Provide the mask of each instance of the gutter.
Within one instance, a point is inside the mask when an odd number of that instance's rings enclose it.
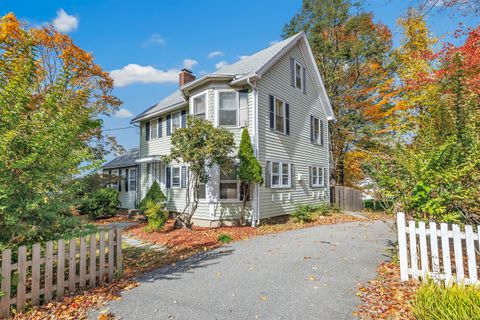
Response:
[[[252,83],[250,78],[258,79],[258,76],[255,74],[246,78],[247,84],[252,88],[253,98],[253,131],[254,149],[254,153],[258,161],[259,156],[258,137],[258,93],[256,85],[256,81]],[[253,198],[254,200],[253,206],[251,223],[252,227],[257,227],[259,220],[259,210],[260,204],[259,191],[259,187],[256,183],[254,190]],[[240,79],[238,80],[244,80]]]

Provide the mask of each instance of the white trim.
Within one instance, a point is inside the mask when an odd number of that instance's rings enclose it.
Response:
[[[323,80],[321,76],[317,65],[311,48],[309,44],[308,40],[304,32],[301,32],[302,37],[304,41],[310,60],[313,66],[316,77],[320,84],[321,89],[327,103],[326,110],[325,110],[327,114],[327,120],[335,120],[335,116],[326,90],[324,84]]]
[[[170,188],[173,189],[180,189],[181,187],[182,180],[181,167],[183,166],[179,165],[171,165],[167,167],[171,168],[170,169]],[[174,186],[173,183],[173,179],[174,175],[173,174],[173,170],[174,168],[178,168],[179,170],[179,182],[178,186]]]
[[[195,113],[194,106],[194,99],[195,99],[202,95],[205,95],[205,120],[209,120],[209,90],[207,89],[203,91],[194,95],[189,98],[189,114],[193,116],[195,116],[194,111]]]
[[[159,155],[154,155],[152,156],[146,157],[135,160],[136,163],[147,163],[157,161],[161,161],[161,156]]]
[[[303,92],[304,79],[303,76],[303,69],[304,67],[295,59],[293,59],[294,63],[294,84],[295,88]],[[297,87],[297,64],[300,68],[300,87]]]
[[[159,123],[158,118],[153,118],[148,121],[150,126],[150,135],[149,140],[159,139],[158,138],[158,127]],[[156,121],[156,127],[154,131],[153,129],[152,122]],[[155,130],[157,136],[155,137],[152,136],[152,134]]]
[[[236,128],[240,128],[240,112],[239,97],[239,93],[237,90],[233,89],[216,89],[215,92],[215,127],[231,128],[235,129]],[[220,125],[219,122],[219,118],[220,108],[219,110],[220,102],[220,93],[222,93],[223,92],[234,92],[235,94],[236,110],[236,125]],[[229,109],[232,110],[234,109]]]
[[[181,109],[186,106],[188,107],[188,102],[186,101],[184,102],[178,103],[161,110],[152,113],[147,115],[145,115],[139,118],[135,118],[130,121],[133,125],[133,123],[147,121],[153,118],[160,116],[164,114],[166,115],[170,113],[172,111],[176,109]]]
[[[324,176],[325,172],[325,168],[322,166],[314,165],[310,167],[311,173],[310,171],[311,186],[314,187],[324,187],[325,185]],[[313,175],[314,168],[317,173],[318,177],[317,178],[317,183],[314,183],[314,178],[313,180],[314,174]],[[321,184],[320,182],[321,180]]]
[[[240,200],[240,183],[238,179],[238,174],[236,175],[236,179],[234,180],[221,180],[221,171],[219,168],[218,183],[218,200],[220,203],[224,203],[239,202]],[[237,189],[236,199],[230,198],[222,199],[221,196],[221,184],[223,183],[236,183]],[[235,168],[236,172],[237,168]]]
[[[282,99],[277,97],[278,96],[273,96],[274,98],[274,131],[278,133],[280,133],[286,135],[286,101]],[[276,126],[277,122],[276,117],[277,117],[276,108],[276,104],[277,100],[282,102],[283,106],[283,131],[281,131],[277,130]]]
[[[270,188],[275,189],[279,189],[292,188],[291,173],[292,167],[291,169],[292,164],[291,161],[279,160],[269,160],[270,162],[270,173],[269,171],[270,179]],[[279,178],[279,184],[274,186],[273,181],[273,164],[278,162],[280,171],[278,176]],[[288,165],[288,184],[286,185],[283,184],[283,175],[286,175],[283,171],[283,165],[286,165],[284,164]]]
[[[313,144],[320,145],[321,147],[322,135],[322,131],[323,131],[321,127],[322,126],[322,122],[320,118],[316,116],[312,115],[313,122],[311,125],[311,130],[314,132],[311,132],[311,136],[312,135],[314,139],[312,142]],[[318,132],[318,136],[316,140],[315,139],[315,120],[319,121],[318,122],[318,127],[319,131]]]

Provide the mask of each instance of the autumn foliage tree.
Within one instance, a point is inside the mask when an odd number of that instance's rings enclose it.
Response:
[[[330,124],[330,147],[332,166],[331,176],[337,185],[352,185],[362,178],[361,162],[368,156],[369,151],[381,147],[378,132],[384,130],[383,119],[391,104],[393,77],[392,69],[388,62],[389,53],[391,48],[391,33],[385,25],[373,22],[373,15],[355,7],[354,1],[344,0],[304,0],[301,11],[285,25],[283,36],[287,37],[300,31],[305,31],[309,41],[337,120]]]
[[[71,177],[99,165],[107,146],[107,140],[101,134],[102,122],[97,116],[112,113],[121,102],[111,94],[113,81],[101,67],[94,63],[92,56],[74,44],[71,38],[56,31],[51,27],[28,27],[11,14],[7,14],[0,21],[0,243],[12,245],[53,238],[78,231],[79,223],[70,217],[70,204],[64,197]]]
[[[435,48],[435,39],[430,37],[428,28],[422,15],[412,9],[400,22],[404,32],[402,44],[395,54],[398,65],[398,94],[396,106],[392,109],[391,138],[391,151],[375,155],[375,159],[368,164],[370,175],[381,191],[393,200],[398,210],[403,210],[417,217],[452,222],[464,221],[474,223],[480,222],[480,62],[480,26],[466,33],[459,32],[456,36],[466,38],[464,44],[457,46],[448,43]]]

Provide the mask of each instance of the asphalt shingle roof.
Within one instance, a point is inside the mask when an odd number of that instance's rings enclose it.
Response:
[[[273,45],[250,56],[244,58],[232,64],[224,66],[224,67],[214,72],[215,75],[222,75],[243,76],[255,73],[279,52],[292,41],[298,37],[298,34],[297,34]],[[183,105],[186,101],[179,88],[177,90],[140,114],[131,120],[134,122],[141,118],[157,113],[170,107]],[[208,74],[203,77],[208,77]]]
[[[120,156],[119,156],[108,162],[101,168],[105,169],[109,169],[118,168],[122,167],[135,166],[135,160],[137,160],[139,156],[139,148],[137,147],[128,151],[124,154]]]
[[[256,72],[261,68],[285,47],[292,41],[298,38],[298,34],[290,37],[271,46],[252,55],[246,57],[230,65],[227,65],[220,69],[213,73],[215,74],[238,75],[245,75],[252,74]]]
[[[179,105],[186,103],[186,101],[181,92],[179,88],[177,90],[154,105],[135,117],[135,118],[131,120],[134,121],[145,116],[146,116],[150,115],[170,107],[172,106]]]

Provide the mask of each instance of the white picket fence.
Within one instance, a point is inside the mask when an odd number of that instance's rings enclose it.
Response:
[[[478,284],[478,278],[477,262],[480,258],[479,254],[480,250],[480,226],[476,226],[476,233],[471,225],[465,225],[463,233],[460,226],[455,224],[451,225],[442,222],[439,229],[435,222],[430,222],[427,229],[425,222],[418,222],[418,227],[414,221],[409,221],[407,226],[404,213],[400,212],[397,215],[398,240],[399,244],[400,276],[402,281],[407,281],[409,277],[425,279],[429,278],[444,281],[447,286],[455,282],[465,284]],[[452,259],[452,248],[453,250],[453,262]],[[465,271],[465,261],[467,269]]]

